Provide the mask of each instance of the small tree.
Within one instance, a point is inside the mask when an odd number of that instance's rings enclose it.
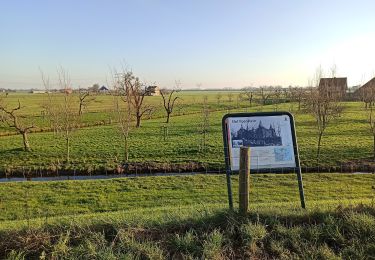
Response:
[[[49,121],[51,129],[53,129],[53,130],[55,137],[56,137],[59,130],[59,120],[60,120],[58,111],[59,113],[58,105],[55,105],[59,103],[57,99],[51,92],[51,87],[49,77],[45,75],[41,69],[40,69],[42,81],[46,91],[47,95],[47,100],[42,104],[42,108],[46,111],[47,117]]]
[[[199,130],[202,136],[201,141],[200,149],[202,152],[206,152],[207,140],[209,134],[210,124],[210,113],[208,103],[208,98],[209,97],[205,96],[203,98],[203,104],[201,114],[201,119],[200,128]]]
[[[227,97],[228,97],[228,101],[230,104],[233,100],[233,93],[232,92],[228,92]]]
[[[74,99],[74,95],[72,93],[70,77],[67,71],[66,72],[61,66],[58,70],[58,80],[59,78],[58,84],[60,88],[63,92],[63,96],[62,103],[58,105],[59,109],[58,114],[60,118],[59,122],[59,126],[62,135],[65,140],[66,156],[66,162],[69,163],[70,161],[71,144],[72,136],[73,132],[79,127],[80,120],[80,116],[74,108],[76,103]]]
[[[316,72],[315,78],[313,80],[315,87],[310,89],[310,91],[306,99],[306,106],[307,112],[311,114],[315,118],[318,136],[317,147],[317,161],[319,162],[321,150],[321,141],[327,127],[333,119],[337,118],[342,112],[342,107],[340,103],[336,100],[323,93],[320,93],[317,87],[322,76],[322,72],[320,68]]]
[[[141,123],[141,119],[144,114],[152,112],[153,108],[151,106],[144,104],[145,97],[148,93],[147,87],[140,82],[139,78],[134,76],[132,72],[124,72],[121,86],[123,91],[121,92],[127,96],[127,100],[132,106],[132,108],[135,114],[136,120],[136,128],[139,128]]]
[[[30,144],[28,138],[28,134],[32,128],[36,128],[35,127],[33,123],[30,125],[23,122],[23,117],[16,114],[21,108],[21,104],[19,100],[18,101],[18,105],[14,108],[10,109],[3,103],[1,99],[0,100],[0,110],[3,114],[0,119],[0,123],[1,122],[5,123],[8,127],[13,128],[17,131],[17,133],[21,134],[23,139],[23,146],[25,151],[31,151]]]
[[[47,102],[44,103],[43,106],[47,111],[47,115],[50,121],[50,124],[54,131],[57,137],[57,134],[61,135],[65,142],[65,151],[66,163],[70,163],[71,145],[73,133],[79,126],[80,122],[80,117],[79,112],[76,108],[77,104],[75,97],[72,90],[72,86],[69,74],[63,67],[59,67],[57,70],[58,81],[57,84],[61,93],[59,94],[54,94],[50,93],[50,85],[49,78],[47,77],[41,72],[42,76],[42,80],[45,87],[47,91]]]
[[[252,103],[253,101],[255,91],[254,90],[252,87],[247,87],[243,88],[241,92],[241,96],[249,102],[249,107],[252,107]]]
[[[220,103],[222,97],[222,94],[223,93],[219,92],[216,94],[217,104],[221,104]]]
[[[272,89],[273,103],[275,112],[276,111],[278,111],[278,107],[280,102],[281,102],[281,97],[283,93],[283,89],[280,87],[275,87]]]
[[[373,137],[373,157],[375,162],[375,109],[373,104],[375,103],[375,85],[368,85],[368,88],[360,90],[363,92],[367,94],[361,94],[366,97],[363,101],[365,102],[365,108],[364,108],[367,113],[368,123],[369,123],[370,131]]]
[[[125,162],[129,162],[129,134],[131,129],[132,117],[132,108],[130,100],[130,96],[129,93],[123,93],[118,86],[122,84],[118,82],[115,85],[115,89],[112,93],[114,107],[114,111],[115,117],[117,122],[123,139],[124,149],[124,158]],[[127,88],[125,91],[129,91]]]
[[[166,89],[162,89],[160,92],[161,95],[163,100],[163,105],[166,112],[166,123],[168,124],[170,120],[170,117],[173,112],[174,107],[176,102],[179,98],[179,96],[174,96],[173,98],[173,95],[178,93],[181,90],[177,89],[170,90]]]
[[[79,88],[78,93],[80,94],[78,95],[79,101],[79,110],[78,114],[81,115],[83,114],[83,109],[86,109],[89,103],[95,99],[95,97],[93,97],[89,90],[86,90]]]
[[[272,87],[262,86],[260,87],[259,88],[259,94],[261,99],[261,103],[262,105],[266,105],[266,103],[269,99],[271,97],[272,91]]]
[[[301,87],[292,87],[290,86],[289,88],[290,98],[292,102],[297,102],[298,104],[298,110],[299,112],[301,108],[301,104],[304,98],[305,93],[305,89],[304,89]]]
[[[375,162],[375,111],[374,106],[370,106],[368,109],[368,121],[373,138],[373,158]]]
[[[130,86],[125,81],[133,74],[123,69],[121,73],[117,73],[117,70],[112,71],[112,82],[108,84],[108,86],[112,85],[114,89],[110,91],[113,101],[113,116],[115,121],[118,126],[119,132],[123,141],[124,157],[125,164],[129,162],[129,150],[130,136],[131,128],[133,120],[133,114],[131,101]]]

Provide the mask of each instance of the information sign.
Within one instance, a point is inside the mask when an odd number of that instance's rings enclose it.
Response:
[[[240,155],[240,146],[250,147],[250,172],[294,172],[297,174],[298,184],[302,208],[305,208],[304,193],[303,188],[301,171],[293,116],[287,112],[260,112],[258,113],[244,113],[228,114],[224,116],[222,120],[225,160],[226,164],[227,181],[229,205],[233,209],[233,204],[230,175],[234,172],[238,172],[240,165],[239,159]]]

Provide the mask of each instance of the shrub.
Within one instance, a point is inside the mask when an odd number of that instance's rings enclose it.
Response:
[[[223,235],[220,231],[215,229],[214,231],[207,235],[205,240],[203,244],[203,255],[205,259],[221,259],[222,257],[221,253],[222,249],[221,249],[223,242]]]
[[[190,230],[183,235],[175,234],[175,235],[171,242],[172,247],[172,251],[176,250],[175,251],[183,255],[189,255],[194,257],[198,257],[201,253],[202,249],[198,241],[198,239],[194,231]]]

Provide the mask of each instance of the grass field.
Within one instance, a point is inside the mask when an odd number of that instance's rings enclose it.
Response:
[[[230,92],[226,91],[219,92],[205,91],[185,91],[175,94],[179,97],[174,110],[174,115],[181,115],[194,113],[198,113],[202,110],[203,97],[207,96],[207,103],[212,110],[223,110],[248,106],[248,102],[238,98],[241,91],[234,91]],[[42,115],[46,113],[43,105],[48,102],[48,94],[11,93],[7,97],[0,96],[9,108],[16,107],[20,101],[22,108],[17,114],[27,118],[26,122],[34,122],[38,127],[32,131],[38,132],[42,130],[48,130],[49,124],[47,117]],[[109,120],[114,118],[114,97],[108,94],[93,94],[93,100],[89,101],[87,107],[82,111],[84,112],[81,118],[81,124],[91,126],[99,124],[108,124]],[[159,96],[146,96],[144,103],[154,107],[154,111],[151,117],[156,118],[165,117],[165,112],[162,103],[162,98]],[[0,136],[5,135],[12,134],[13,130],[4,125],[0,125]],[[53,101],[62,102],[62,95],[58,94],[52,94]],[[78,113],[79,108],[78,95],[72,103]],[[218,103],[217,97],[217,93],[221,93],[221,98]],[[228,93],[232,94],[231,100],[229,102]],[[144,118],[148,119],[150,114],[145,114]]]
[[[221,118],[228,112],[263,111],[272,111],[276,110],[276,105],[256,106],[249,108],[246,101],[241,102],[237,106],[235,96],[230,103],[224,93],[219,104],[216,99],[215,93],[209,92],[188,92],[180,94],[184,104],[181,111],[176,110],[169,126],[169,137],[164,141],[162,128],[164,124],[163,118],[143,120],[141,128],[132,130],[130,134],[130,162],[142,164],[149,162],[156,164],[157,171],[162,172],[172,165],[183,168],[189,168],[189,164],[201,165],[209,171],[216,171],[224,168],[221,127]],[[22,152],[21,136],[0,136],[0,171],[3,176],[30,174],[37,175],[67,171],[72,174],[74,172],[86,174],[105,173],[112,173],[117,166],[123,162],[124,152],[122,139],[118,128],[115,123],[108,124],[111,96],[99,96],[84,115],[84,120],[89,124],[94,124],[102,122],[107,125],[91,126],[77,130],[73,135],[71,143],[71,164],[64,164],[65,156],[64,139],[49,132],[30,134],[30,141],[33,152]],[[317,139],[315,125],[313,118],[302,111],[296,111],[298,105],[291,103],[277,104],[277,110],[294,111],[301,161],[304,170],[311,166],[313,171],[343,171],[347,162],[354,162],[354,171],[366,171],[365,165],[355,161],[372,159],[372,148],[373,142],[367,121],[367,116],[360,102],[342,103],[345,108],[343,114],[327,128],[322,144],[322,152],[319,169],[315,157]],[[199,131],[202,120],[201,113],[203,98],[207,94],[211,111],[209,118],[210,126],[206,151],[202,153],[201,148],[202,135]],[[31,107],[27,110],[30,115],[39,111],[43,95],[9,95],[15,103],[18,98],[22,98]],[[161,97],[149,97],[148,102],[160,103]],[[159,106],[159,117],[163,112]],[[10,131],[2,128],[3,133]],[[144,170],[141,166],[139,171]],[[38,119],[42,120],[39,114]]]
[[[271,174],[252,175],[250,182],[250,213],[245,216],[227,211],[225,177],[220,175],[212,175],[144,177],[106,180],[5,183],[0,184],[0,258],[17,259],[26,259],[42,257],[64,259],[161,259],[170,258],[188,259],[195,258],[218,259],[254,258],[309,259],[367,259],[375,255],[374,243],[375,239],[375,175],[371,174],[305,174],[304,179],[307,204],[307,210],[300,209],[296,179],[294,175],[288,174],[279,175]],[[233,187],[236,192],[238,185],[238,176],[233,176]],[[237,205],[238,195],[235,191],[234,197]]]
[[[194,205],[227,204],[226,180],[224,175],[196,175],[192,176],[170,176],[127,178],[104,180],[78,181],[34,182],[10,183],[0,183],[0,220],[19,220],[39,217],[44,218],[53,216],[116,211],[123,210],[149,209],[168,206],[173,207]],[[348,174],[305,174],[304,181],[307,205],[330,203],[353,202],[368,202],[375,200],[375,174],[356,175]],[[299,200],[297,183],[295,174],[259,174],[252,175],[250,193],[251,204],[257,205],[280,204],[287,204],[291,206],[299,206]],[[234,201],[238,200],[238,176],[233,176]]]
[[[372,259],[375,255],[375,206],[361,204],[357,206],[330,208],[323,208],[305,211],[298,209],[283,208],[253,209],[245,216],[217,208],[203,208],[199,207],[170,210],[149,211],[145,210],[131,214],[115,213],[104,215],[99,214],[72,219],[67,218],[26,229],[22,228],[4,230],[0,231],[0,257],[6,259],[133,259],[272,259]]]

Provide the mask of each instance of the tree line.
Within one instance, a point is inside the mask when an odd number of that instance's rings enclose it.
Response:
[[[58,86],[61,91],[58,92],[52,91],[50,78],[41,71],[42,82],[46,92],[46,99],[41,106],[44,110],[47,119],[56,139],[61,138],[65,141],[65,145],[66,163],[70,162],[72,135],[79,128],[83,112],[92,101],[95,100],[95,87],[87,89],[78,89],[78,91],[72,91],[72,84],[69,73],[61,67],[57,69]],[[126,71],[116,75],[115,79],[112,83],[113,87],[111,93],[113,104],[112,112],[114,115],[124,141],[124,160],[127,162],[129,158],[128,141],[129,143],[129,133],[132,127],[137,128],[141,127],[141,120],[145,113],[151,114],[156,108],[145,102],[145,97],[150,94],[147,86],[143,83],[130,71]],[[28,139],[28,135],[32,129],[37,128],[36,124],[27,117],[19,113],[24,107],[19,99],[16,106],[11,106],[7,101],[8,95],[0,95],[0,122],[6,126],[15,130],[18,134],[22,135],[23,141],[23,149],[26,151],[32,151],[31,146]],[[160,92],[165,112],[165,123],[168,125],[170,121],[170,117],[174,110],[180,89],[176,88],[173,89],[161,89]]]

